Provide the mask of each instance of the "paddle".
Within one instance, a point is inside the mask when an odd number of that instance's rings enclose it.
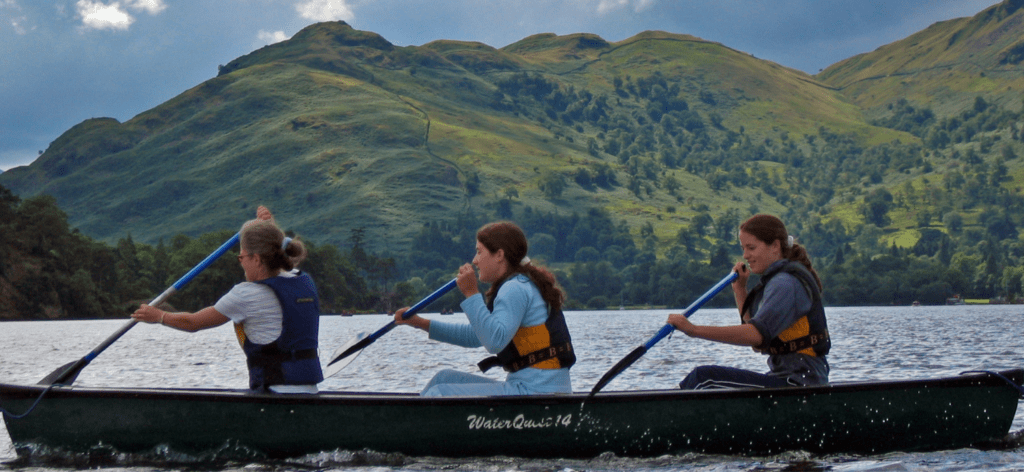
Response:
[[[325,368],[324,373],[325,379],[334,375],[353,361],[363,349],[398,325],[392,320],[387,325],[368,336],[364,337],[366,333],[359,333],[333,354],[331,359]],[[456,278],[452,280],[417,303],[403,314],[403,319],[407,319],[457,286]]]
[[[607,373],[602,376],[598,382],[593,388],[588,398],[593,396],[597,393],[620,373],[630,366],[646,353],[651,347],[674,331],[676,328],[668,323],[659,330],[657,334],[645,343],[634,350],[612,367]],[[719,293],[724,287],[732,283],[739,275],[735,272],[730,272],[730,274],[724,278],[695,301],[683,311],[684,316],[688,317],[692,314],[709,300]]]
[[[87,365],[102,352],[134,326],[139,320],[132,319],[85,356],[77,361],[66,364],[43,378],[38,384],[42,385],[53,384],[70,385]],[[152,307],[158,305],[182,288],[197,275],[209,266],[217,259],[239,242],[240,234],[236,233],[233,237],[208,256],[171,286],[149,303]]]

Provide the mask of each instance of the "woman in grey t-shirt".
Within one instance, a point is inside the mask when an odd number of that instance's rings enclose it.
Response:
[[[768,355],[769,373],[760,373],[736,368],[719,366],[701,366],[694,369],[679,385],[684,389],[780,387],[824,384],[828,382],[829,365],[826,358],[831,346],[821,296],[822,285],[805,249],[794,241],[779,218],[769,215],[755,215],[741,225],[739,236],[745,261],[737,262],[733,269],[739,275],[732,285],[742,324],[730,326],[704,326],[692,324],[684,315],[669,315],[668,322],[689,336],[719,342],[750,347]],[[748,292],[747,283],[750,272],[762,275],[759,284]]]
[[[256,219],[242,225],[238,260],[244,272],[246,281],[236,285],[213,305],[192,313],[172,313],[147,305],[140,306],[131,317],[147,323],[157,323],[190,332],[216,327],[231,321],[245,353],[250,373],[250,387],[284,393],[315,393],[322,375],[316,353],[319,309],[315,286],[307,276],[294,269],[305,257],[306,251],[302,242],[286,237],[274,221],[267,207],[259,206]],[[286,294],[287,306],[282,305],[281,294]],[[309,365],[299,370],[290,364]],[[309,300],[297,305],[294,300]]]

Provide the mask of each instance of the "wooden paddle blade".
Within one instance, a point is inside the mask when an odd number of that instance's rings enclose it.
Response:
[[[593,388],[588,397],[592,397],[619,374],[635,362],[647,352],[647,346],[641,345],[635,349],[629,354],[617,363],[605,374],[601,378]]]
[[[343,369],[356,359],[366,345],[370,344],[370,342],[365,342],[367,338],[367,332],[359,332],[333,353],[330,361],[324,369],[324,378],[328,378],[333,376]],[[358,344],[363,344],[362,347],[357,347]]]

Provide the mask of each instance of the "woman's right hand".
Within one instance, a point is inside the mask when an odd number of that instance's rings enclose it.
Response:
[[[457,283],[460,291],[467,298],[479,293],[476,271],[475,271],[471,263],[466,263],[460,267],[457,277]]]
[[[732,285],[734,292],[741,289],[745,291],[750,274],[749,269],[745,261],[739,261],[733,266],[733,271],[737,273],[738,277],[733,281]]]
[[[256,218],[260,220],[272,220],[274,219],[272,214],[268,208],[262,205],[257,208]]]

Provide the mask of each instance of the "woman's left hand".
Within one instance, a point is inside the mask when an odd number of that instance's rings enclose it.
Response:
[[[687,317],[681,314],[670,314],[668,318],[667,323],[671,325],[688,336],[693,336],[695,326],[689,321]]]
[[[394,321],[397,325],[409,325],[422,330],[429,332],[430,320],[418,316],[414,314],[408,318],[404,318],[404,314],[409,310],[409,307],[403,307],[395,312]]]
[[[143,304],[130,316],[136,320],[148,323],[157,323],[162,321],[162,319],[165,315],[164,311],[149,305]]]

